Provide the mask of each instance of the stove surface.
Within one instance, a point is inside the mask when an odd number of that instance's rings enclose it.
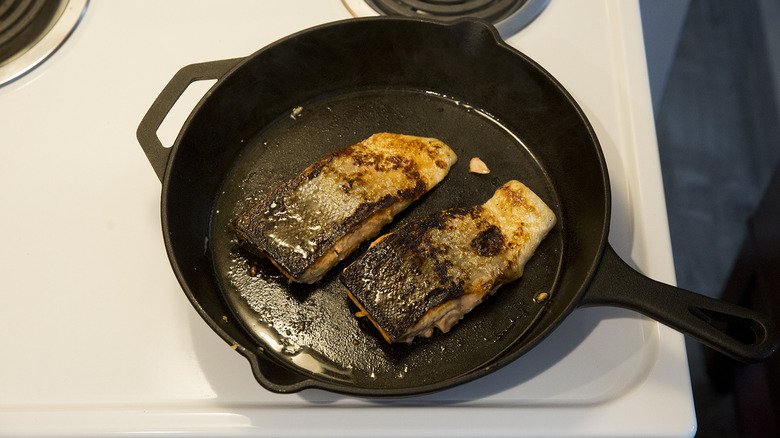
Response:
[[[135,138],[136,126],[167,81],[182,67],[191,63],[247,56],[281,37],[318,24],[352,17],[342,1],[230,2],[144,1],[90,2],[82,22],[63,46],[43,65],[0,89],[0,121],[5,157],[0,163],[0,205],[4,205],[0,233],[5,249],[0,267],[6,304],[0,308],[0,344],[5,360],[0,363],[0,434],[12,436],[103,436],[115,433],[162,433],[193,436],[628,436],[693,436],[695,423],[684,341],[680,334],[632,312],[614,308],[577,309],[546,341],[507,367],[474,382],[428,396],[397,400],[359,399],[313,390],[287,395],[271,394],[256,383],[245,359],[223,342],[199,317],[180,289],[166,256],[160,225],[160,183]],[[550,2],[541,14],[507,41],[549,70],[578,101],[597,132],[608,163],[613,193],[613,212],[610,242],[619,254],[645,274],[660,281],[675,282],[637,3],[613,0],[590,2]],[[170,143],[187,114],[211,83],[195,82],[157,133]]]

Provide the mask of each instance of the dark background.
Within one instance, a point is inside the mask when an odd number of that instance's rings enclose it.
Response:
[[[780,1],[774,0],[640,0],[659,148],[678,286],[711,296],[736,301],[742,297],[741,293],[759,283],[753,270],[763,263],[766,271],[780,272],[779,243],[764,231],[756,231],[756,223],[775,224],[764,229],[780,228],[780,214],[765,207],[773,200],[780,200],[780,192],[767,192],[768,185],[777,168],[780,151],[780,118],[778,114],[778,88],[780,84]],[[780,402],[780,381],[772,380],[771,369],[764,366],[744,367],[721,360],[696,343],[687,341],[699,430],[696,437],[733,437],[780,436],[778,413]],[[774,255],[772,260],[755,258],[751,243]],[[780,289],[769,288],[766,296],[777,306]],[[772,309],[765,301],[752,304],[771,313]],[[773,358],[776,372],[777,358]]]

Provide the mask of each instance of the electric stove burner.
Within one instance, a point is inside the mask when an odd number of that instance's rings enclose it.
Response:
[[[522,7],[526,0],[365,0],[374,8],[388,15],[400,15],[414,17],[422,16],[450,20],[465,17],[475,17],[496,23]]]
[[[88,0],[1,0],[0,5],[0,86],[24,74],[42,62],[62,44],[78,23]]]
[[[7,0],[0,3],[0,59],[8,59],[31,41],[36,40],[38,35],[48,27],[58,7],[58,3],[41,0],[21,0],[13,1]]]
[[[383,15],[429,18],[445,21],[451,21],[467,17],[482,19],[495,25],[502,37],[508,37],[520,30],[533,20],[548,4],[549,0],[341,0],[354,16],[371,15],[370,10]]]

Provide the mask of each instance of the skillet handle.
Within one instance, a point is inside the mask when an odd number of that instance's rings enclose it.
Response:
[[[137,138],[158,177],[162,181],[170,153],[172,148],[163,146],[157,135],[158,129],[176,102],[191,83],[202,80],[220,79],[243,58],[234,58],[187,65],[179,70],[171,79],[152,104],[140,123],[136,133]]]
[[[592,282],[581,302],[581,306],[612,305],[637,311],[696,339],[708,346],[736,360],[747,363],[762,361],[774,353],[779,343],[777,328],[767,316],[745,308],[652,280],[636,271],[624,262],[608,244],[606,250]]]

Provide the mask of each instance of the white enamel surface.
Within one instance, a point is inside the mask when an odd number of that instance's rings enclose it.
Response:
[[[102,436],[129,433],[205,436],[676,436],[693,436],[695,423],[684,343],[680,334],[628,311],[610,308],[577,309],[546,341],[511,365],[477,381],[437,394],[408,400],[364,401],[317,391],[282,396],[265,391],[254,381],[247,362],[206,326],[184,296],[169,265],[161,235],[159,212],[160,184],[136,140],[135,129],[153,100],[177,70],[190,63],[245,56],[281,37],[317,24],[351,17],[340,0],[197,2],[149,1],[91,2],[83,21],[65,45],[42,66],[0,90],[0,198],[1,284],[4,300],[0,313],[0,436]],[[610,239],[616,251],[647,275],[671,283],[674,277],[637,4],[613,0],[577,2],[553,0],[537,19],[508,41],[550,71],[572,94],[590,118],[605,151],[613,185],[613,222]]]

